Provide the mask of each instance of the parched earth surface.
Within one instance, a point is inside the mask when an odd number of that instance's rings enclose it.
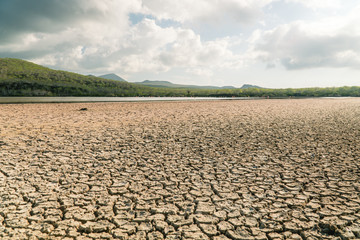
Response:
[[[0,239],[210,239],[214,240],[227,239],[360,239],[360,99],[306,99],[302,100],[274,100],[126,103],[29,104],[0,105]]]

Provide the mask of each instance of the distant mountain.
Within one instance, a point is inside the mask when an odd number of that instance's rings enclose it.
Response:
[[[107,74],[99,76],[98,77],[107,79],[112,80],[121,81],[125,81],[126,83],[126,80],[113,73],[109,73],[111,74]]]
[[[231,86],[224,86],[220,87],[216,86],[205,86],[193,85],[175,84],[168,81],[150,80],[146,80],[141,82],[136,82],[134,83],[152,87],[156,87],[173,88],[182,88],[201,89],[235,89],[235,87]],[[262,88],[263,87],[255,86],[257,85],[244,84],[240,89],[258,88]]]
[[[240,88],[242,89],[257,88],[263,88],[255,85],[245,84]]]
[[[205,86],[191,85],[175,84],[168,81],[163,81],[153,80],[155,81],[150,80],[146,80],[141,82],[136,82],[134,83],[152,87],[174,88],[182,88],[201,89],[235,89],[235,87],[231,86],[225,86],[221,87],[215,86]]]

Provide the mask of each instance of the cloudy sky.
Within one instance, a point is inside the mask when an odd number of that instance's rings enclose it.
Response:
[[[173,0],[0,0],[0,57],[12,57],[24,59],[53,68],[81,73],[98,75],[108,73],[115,73],[129,81],[156,80],[167,80],[175,83],[224,86],[231,85],[239,87],[245,83],[274,88],[328,86],[360,86],[360,0]]]

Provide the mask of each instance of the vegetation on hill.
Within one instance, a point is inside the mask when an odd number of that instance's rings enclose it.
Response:
[[[152,96],[156,93],[162,96],[175,95],[182,95],[174,90],[171,93],[164,89],[154,89],[147,87],[120,81],[110,80],[93,76],[86,76],[79,74],[63,71],[54,70],[29,62],[23,60],[8,58],[0,58],[0,96]]]
[[[187,96],[212,97],[274,97],[278,98],[289,97],[311,97],[360,96],[360,87],[316,88],[288,89],[269,89],[252,87],[248,88],[226,89],[211,89],[187,88],[151,87],[122,81],[112,80],[91,76],[86,76],[70,72],[54,70],[29,62],[17,59],[7,58],[0,58],[0,96],[118,96],[122,97],[127,96]]]

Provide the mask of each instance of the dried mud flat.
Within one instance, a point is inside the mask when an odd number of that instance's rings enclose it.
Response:
[[[360,99],[307,99],[303,100],[272,100],[238,101],[127,103],[47,104],[0,105],[0,239],[250,239],[360,239]],[[88,111],[78,111],[85,107]]]

